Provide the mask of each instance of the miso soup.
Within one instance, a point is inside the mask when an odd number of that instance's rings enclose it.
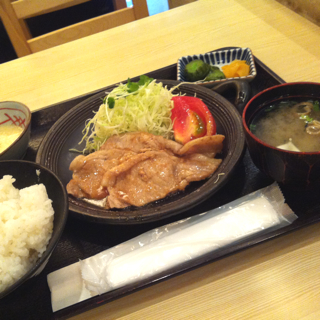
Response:
[[[314,152],[320,151],[320,108],[318,100],[284,100],[261,108],[254,117],[250,124],[250,131],[261,140],[270,145],[276,147],[293,151]]]
[[[7,149],[15,140],[19,137],[23,130],[21,127],[14,125],[1,125],[0,128],[0,153]]]

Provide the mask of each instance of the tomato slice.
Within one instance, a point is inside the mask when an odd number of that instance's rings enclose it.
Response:
[[[172,98],[174,105],[171,116],[172,121],[174,121],[173,127],[175,140],[180,143],[184,144],[194,139],[202,137],[208,135],[212,135],[216,134],[216,124],[214,119],[210,111],[201,99],[195,97],[183,96],[176,96]]]

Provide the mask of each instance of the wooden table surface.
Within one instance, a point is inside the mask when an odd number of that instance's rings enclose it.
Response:
[[[250,47],[255,55],[287,82],[296,81],[311,81],[320,82],[320,28],[273,0],[201,0],[196,2],[70,43],[0,65],[0,75],[1,79],[0,100],[14,100],[23,102],[35,111],[68,99],[85,94],[114,83],[175,63],[179,57],[188,54],[196,54],[227,46]],[[150,287],[77,316],[72,319],[254,319],[320,319],[320,224],[318,223],[275,239]]]

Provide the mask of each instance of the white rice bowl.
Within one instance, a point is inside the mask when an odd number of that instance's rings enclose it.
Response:
[[[52,234],[53,228],[54,211],[52,207],[52,202],[48,197],[46,189],[43,184],[35,185],[19,190],[13,186],[15,179],[9,175],[5,175],[0,181],[0,293],[12,285],[32,268],[45,251]]]

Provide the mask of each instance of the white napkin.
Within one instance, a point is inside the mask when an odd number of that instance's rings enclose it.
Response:
[[[285,203],[283,196],[278,186],[275,184],[255,192],[214,210],[152,230],[115,247],[111,248],[71,266],[62,269],[48,275],[48,281],[52,296],[52,305],[54,311],[96,295],[139,281],[158,274],[182,263],[231,244],[253,235],[271,228],[280,228],[293,222],[297,217]]]
[[[47,280],[51,294],[52,310],[54,312],[90,298],[95,295],[85,288],[85,284],[81,276],[81,272],[80,263],[78,262],[48,274]]]

